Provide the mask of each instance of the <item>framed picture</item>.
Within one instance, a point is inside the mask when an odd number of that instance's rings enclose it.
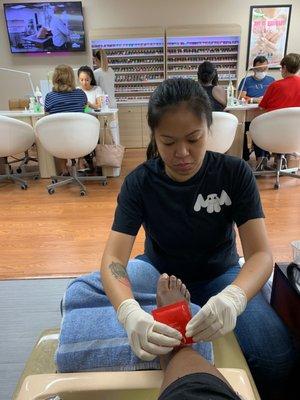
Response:
[[[269,68],[274,69],[280,68],[280,62],[286,52],[289,29],[290,18],[292,6],[290,5],[281,5],[275,6],[268,5],[264,6],[250,6],[250,13],[249,30],[246,68],[253,66],[253,61],[256,56],[263,55],[269,60]]]

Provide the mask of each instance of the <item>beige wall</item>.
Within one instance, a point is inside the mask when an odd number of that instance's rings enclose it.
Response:
[[[238,23],[242,26],[240,57],[239,62],[239,76],[242,76],[245,69],[245,64],[247,47],[249,16],[249,5],[264,4],[292,4],[292,11],[288,47],[288,52],[300,52],[300,42],[297,38],[300,34],[300,0],[283,1],[265,0],[261,1],[247,0],[82,0],[85,19],[85,28],[87,35],[87,49],[89,45],[88,32],[91,29],[117,27],[158,26],[198,24]],[[39,79],[45,79],[48,71],[53,69],[57,64],[67,63],[75,67],[90,63],[90,53],[88,49],[85,53],[70,53],[69,57],[50,55],[14,55],[10,52],[2,6],[3,2],[18,2],[22,0],[0,0],[0,66],[31,72],[34,84],[39,84]],[[0,71],[0,109],[7,108],[7,98],[20,97],[29,92],[29,88],[23,77],[18,75]]]

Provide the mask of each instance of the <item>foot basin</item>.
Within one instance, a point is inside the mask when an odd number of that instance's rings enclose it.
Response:
[[[94,372],[63,374],[44,374],[28,376],[24,381],[16,400],[39,400],[54,399],[56,395],[62,400],[153,400],[157,399],[163,376],[162,371],[136,371],[132,372]],[[219,368],[220,372],[224,375],[235,391],[236,391],[246,400],[255,400],[254,394],[249,380],[245,371],[241,369],[229,368]]]

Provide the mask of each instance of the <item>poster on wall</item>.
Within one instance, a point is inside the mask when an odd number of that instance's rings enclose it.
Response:
[[[268,6],[250,6],[250,12],[249,31],[246,67],[252,67],[254,58],[259,55],[263,55],[268,59],[270,68],[280,68],[280,62],[286,52],[290,19],[292,5]]]

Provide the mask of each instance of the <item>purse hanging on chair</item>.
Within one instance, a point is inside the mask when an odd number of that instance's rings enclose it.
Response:
[[[123,145],[115,144],[112,135],[109,135],[110,137],[111,144],[107,144],[107,122],[105,122],[104,127],[102,138],[102,142],[96,146],[96,165],[100,167],[117,167],[117,168],[121,167],[125,149]]]

